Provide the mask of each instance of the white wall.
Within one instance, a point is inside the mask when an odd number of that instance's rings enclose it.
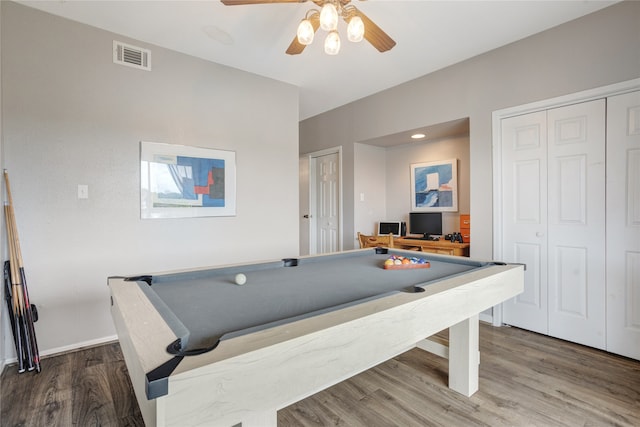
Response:
[[[2,2],[2,107],[4,152],[3,163],[11,176],[16,215],[32,301],[38,305],[40,320],[36,325],[41,352],[45,354],[105,339],[115,334],[109,311],[109,293],[106,283],[108,275],[124,275],[291,256],[298,254],[298,91],[296,87],[136,41],[8,2]],[[139,142],[145,140],[236,151],[237,159],[237,215],[233,217],[140,220]],[[152,49],[152,72],[112,64],[112,43],[114,39]],[[77,199],[77,184],[89,185],[89,199]],[[4,325],[5,344],[12,342]]]
[[[640,59],[638,41],[640,37],[640,2],[624,1],[594,13],[409,82],[300,122],[300,152],[307,153],[342,144],[346,162],[351,161],[353,143],[416,128],[446,122],[467,116],[470,120],[470,213],[473,220],[471,256],[490,259],[492,255],[492,130],[491,115],[493,111],[640,77]],[[345,236],[350,242],[354,225],[347,222],[353,215],[349,185],[352,175],[345,169],[344,180],[345,204],[344,208]]]
[[[386,149],[370,145],[355,143],[354,148],[354,162],[353,166],[354,184],[354,228],[355,232],[352,244],[357,247],[357,231],[366,234],[376,234],[376,225],[379,220],[393,220],[401,218],[387,217],[386,208],[387,191],[386,180]]]

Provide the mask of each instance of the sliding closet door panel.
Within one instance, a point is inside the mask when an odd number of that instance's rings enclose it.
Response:
[[[605,261],[605,125],[606,101],[603,99],[547,110],[548,134],[548,266],[549,335],[598,348],[605,349],[605,286],[606,280]]]
[[[547,286],[546,279],[547,237],[546,233],[547,189],[546,181],[547,171],[547,140],[546,112],[540,112],[504,119],[501,126],[502,138],[502,154],[503,176],[502,181],[503,207],[503,249],[504,261],[522,263],[526,264],[524,292],[503,304],[503,319],[504,323],[546,334],[548,333],[547,312]]]
[[[624,356],[640,359],[640,91],[608,98],[607,117],[607,243],[607,350]]]

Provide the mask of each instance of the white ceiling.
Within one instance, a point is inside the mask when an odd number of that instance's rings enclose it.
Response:
[[[26,5],[139,40],[292,84],[300,87],[300,119],[304,119],[429,73],[611,5],[617,1],[574,0],[564,1],[469,1],[384,0],[352,1],[354,5],[395,40],[398,44],[387,53],[380,53],[365,41],[356,44],[343,40],[341,52],[335,57],[323,53],[323,31],[319,30],[313,43],[302,54],[294,56],[286,55],[285,51],[293,39],[299,22],[314,3],[298,3],[225,6],[216,0],[200,1],[104,1],[54,0],[48,1],[18,1]],[[340,34],[345,34],[347,24],[341,23]]]

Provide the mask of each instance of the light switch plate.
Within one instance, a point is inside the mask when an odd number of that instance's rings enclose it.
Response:
[[[88,199],[88,185],[84,185],[80,184],[78,186],[78,199]]]

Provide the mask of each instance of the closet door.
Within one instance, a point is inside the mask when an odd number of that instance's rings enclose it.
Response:
[[[548,229],[548,315],[549,335],[601,349],[605,349],[605,285],[606,281],[605,268],[605,136],[606,100],[602,99],[553,109],[547,110],[548,142]]]
[[[619,354],[640,360],[640,91],[608,98],[607,135],[607,263],[607,350]]]
[[[504,119],[501,124],[502,144],[503,255],[506,261],[526,264],[524,292],[503,304],[503,321],[507,324],[603,349],[605,342],[605,174],[605,100],[597,100]]]
[[[548,334],[547,266],[547,137],[546,111],[503,119],[501,124],[502,140],[502,171],[503,217],[502,242],[504,261],[522,263],[526,265],[524,276],[524,292],[503,304],[503,319],[504,323],[541,333]]]

